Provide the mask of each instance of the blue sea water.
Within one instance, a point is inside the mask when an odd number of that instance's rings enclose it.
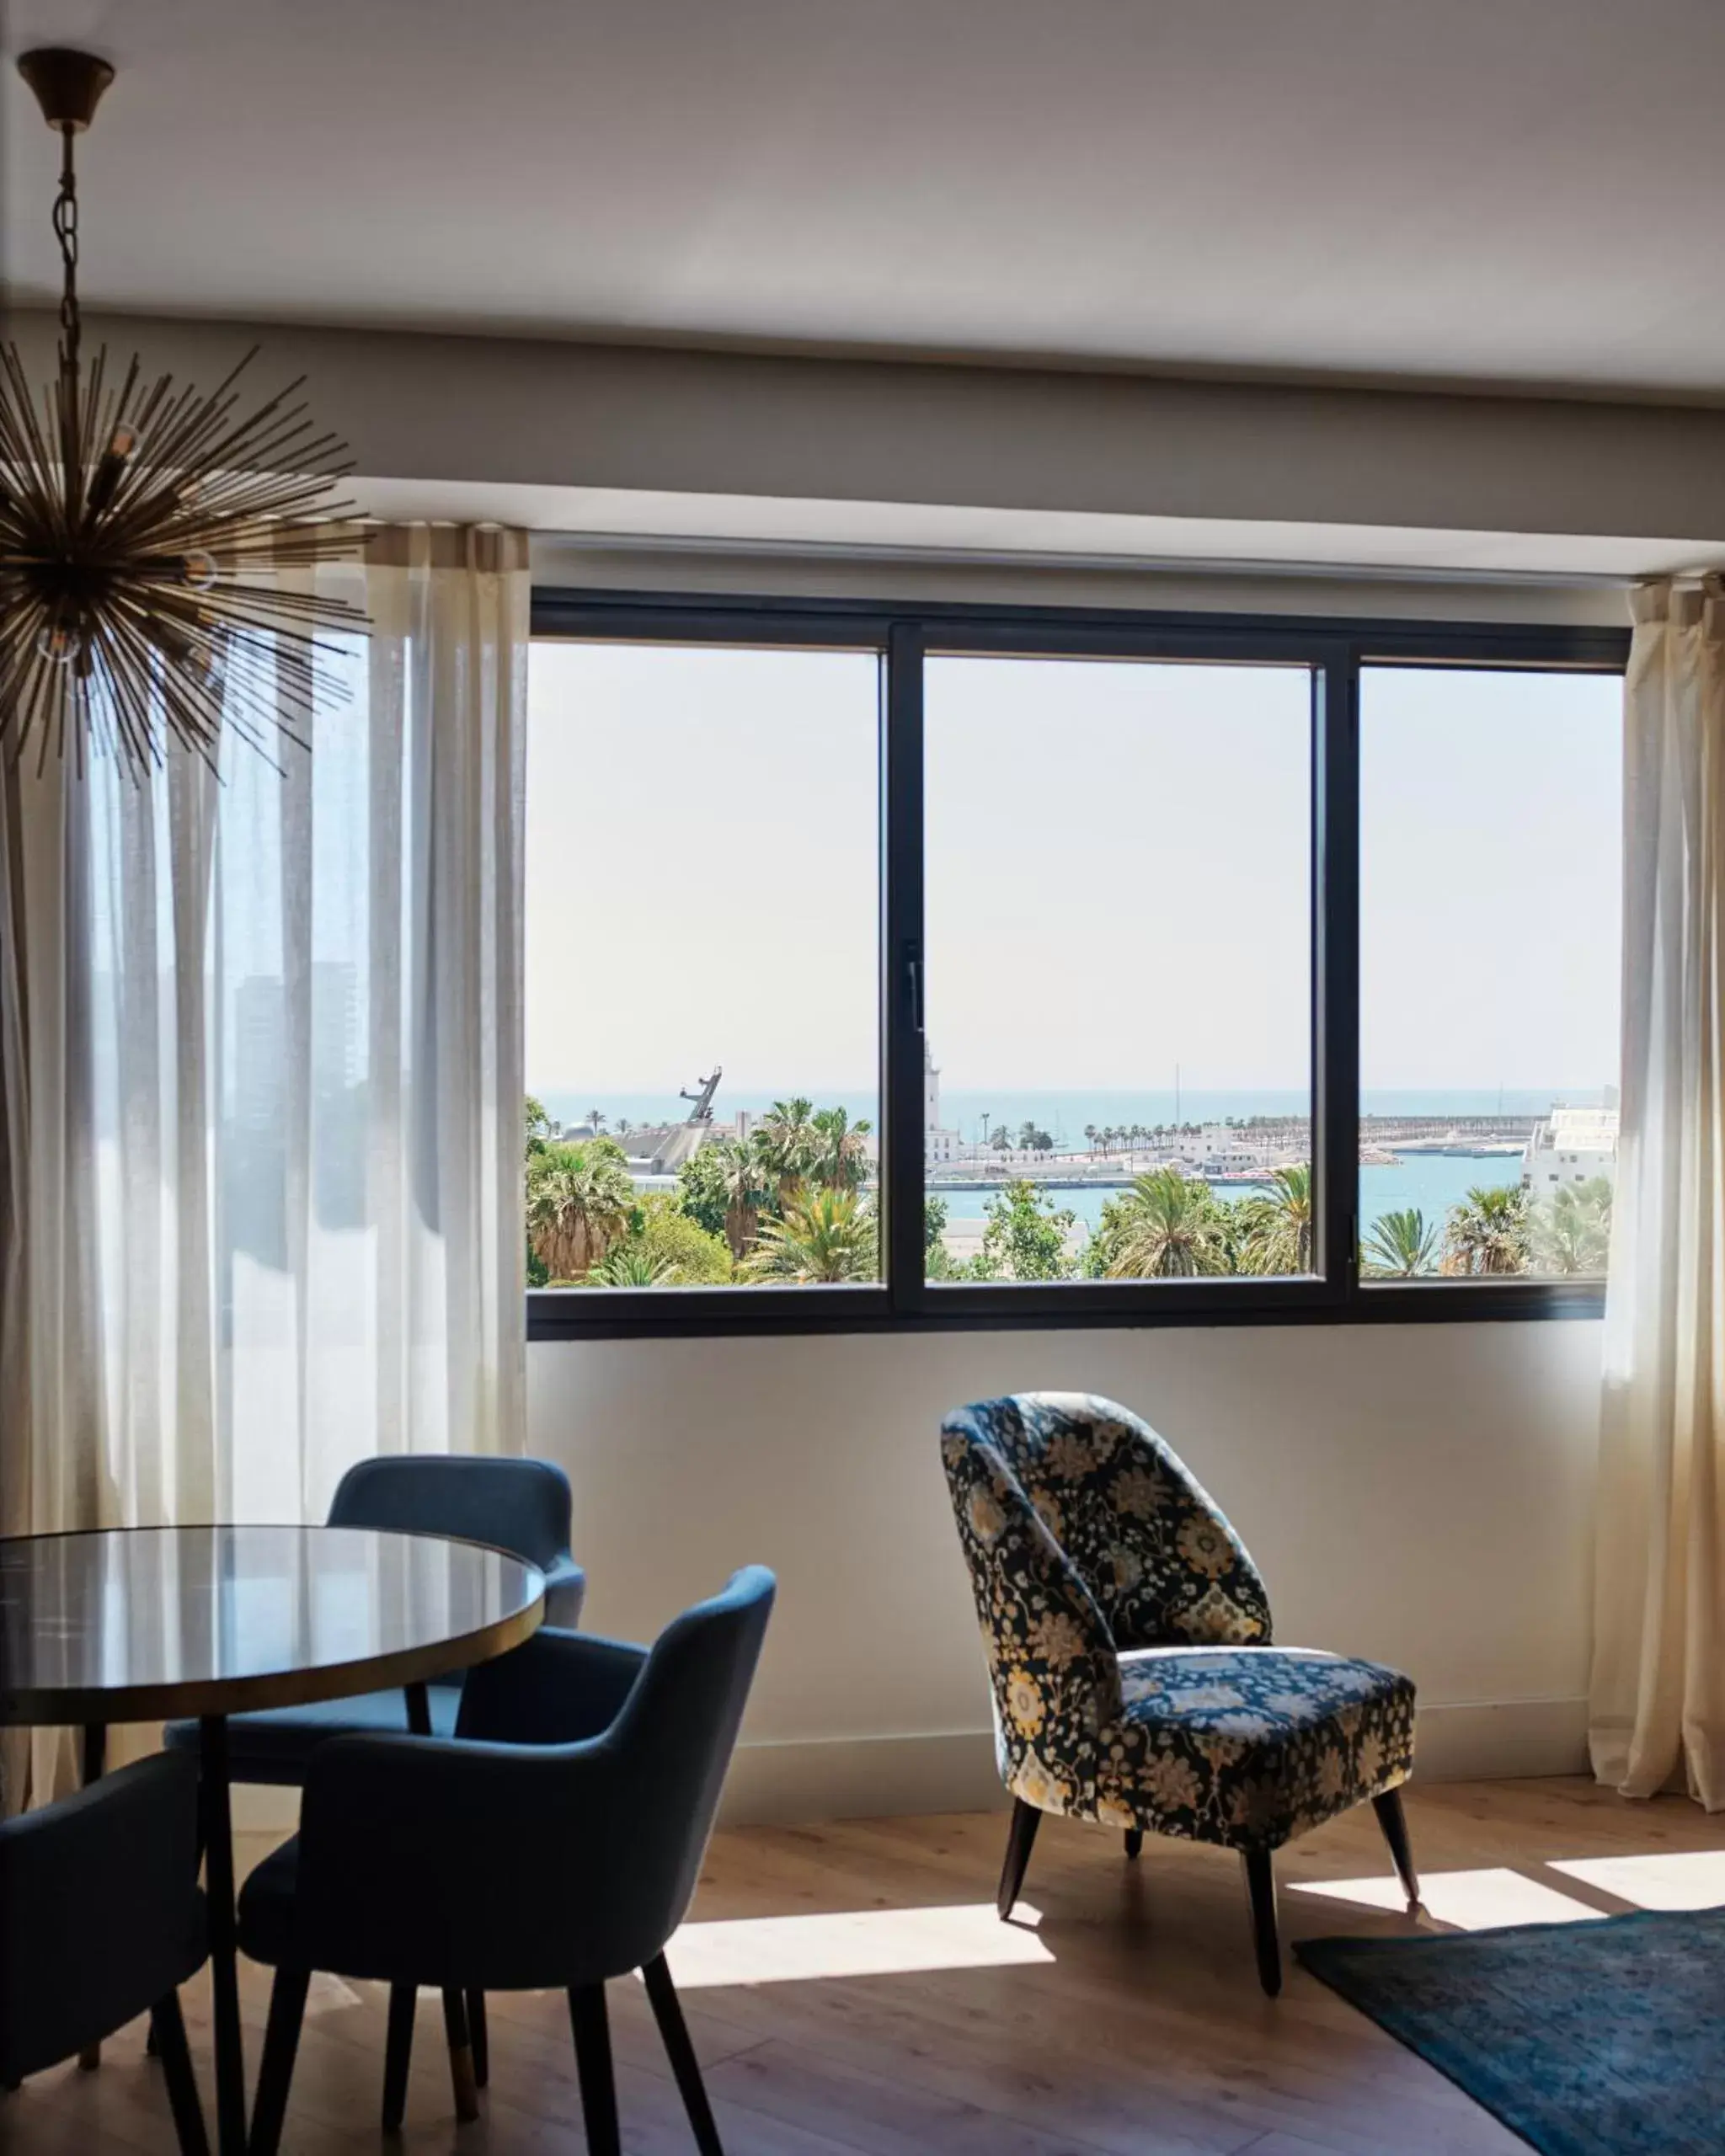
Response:
[[[1439,1226],[1450,1207],[1461,1201],[1472,1186],[1519,1185],[1521,1163],[1518,1155],[1401,1155],[1394,1165],[1361,1166],[1359,1220],[1367,1233],[1373,1221],[1391,1210],[1413,1209],[1423,1211],[1429,1223]],[[1055,1207],[1071,1210],[1087,1228],[1094,1226],[1108,1198],[1121,1194],[1115,1189],[1052,1190],[1049,1194]],[[951,1221],[984,1218],[994,1191],[943,1189],[938,1193]],[[1258,1187],[1231,1182],[1216,1187],[1218,1197],[1231,1200],[1252,1195]]]

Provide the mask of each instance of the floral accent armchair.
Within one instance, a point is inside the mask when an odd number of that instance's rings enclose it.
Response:
[[[1033,1393],[975,1403],[953,1412],[942,1424],[942,1451],[990,1667],[1000,1770],[1016,1804],[998,1903],[1004,1919],[1016,1901],[1041,1814],[1048,1811],[1123,1828],[1133,1857],[1146,1829],[1238,1849],[1244,1860],[1262,1982],[1274,1994],[1281,1981],[1271,1853],[1284,1842],[1363,1801],[1373,1801],[1411,1907],[1419,1893],[1397,1789],[1413,1769],[1414,1689],[1409,1678],[1372,1662],[1272,1644],[1272,1619],[1263,1582],[1230,1523],[1163,1440],[1134,1414],[1097,1396]]]

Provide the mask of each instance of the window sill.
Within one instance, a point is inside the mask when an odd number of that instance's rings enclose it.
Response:
[[[1604,1283],[1503,1279],[1361,1285],[1341,1292],[1318,1280],[1263,1283],[1088,1283],[1067,1287],[932,1287],[922,1290],[914,1308],[895,1304],[884,1288],[529,1290],[526,1330],[530,1343],[564,1340],[997,1331],[1525,1321],[1601,1317],[1605,1302]]]

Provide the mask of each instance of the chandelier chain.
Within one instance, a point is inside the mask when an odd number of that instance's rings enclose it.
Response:
[[[63,152],[59,189],[53,211],[53,227],[62,254],[63,288],[60,310],[63,360],[73,372],[78,366],[81,327],[77,287],[78,254],[78,209],[73,157],[74,130],[69,124],[62,128]]]

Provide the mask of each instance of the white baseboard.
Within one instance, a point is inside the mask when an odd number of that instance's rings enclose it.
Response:
[[[912,1734],[746,1743],[737,1748],[727,1780],[721,1815],[724,1823],[792,1823],[836,1818],[900,1816],[931,1812],[1005,1809],[1009,1802],[996,1771],[991,1731]]]
[[[979,1731],[746,1744],[738,1748],[728,1780],[723,1812],[725,1823],[787,1823],[827,1819],[1006,1808],[1007,1801],[996,1769],[991,1731]],[[1432,1705],[1418,1710],[1416,1729],[1417,1776],[1426,1781],[1514,1779],[1587,1772],[1586,1700],[1564,1698]]]
[[[1434,1704],[1418,1708],[1416,1718],[1416,1774],[1423,1780],[1502,1780],[1587,1773],[1589,1769],[1587,1736],[1588,1704],[1584,1697]]]
[[[830,1819],[1005,1809],[1008,1801],[997,1776],[991,1730],[746,1742],[735,1752],[720,1815],[727,1824],[794,1823]],[[1417,1779],[1430,1782],[1544,1776],[1587,1772],[1586,1700],[1578,1697],[1435,1704],[1417,1712]],[[248,1785],[233,1791],[234,1825],[237,1832],[287,1833],[297,1824],[297,1790]]]

